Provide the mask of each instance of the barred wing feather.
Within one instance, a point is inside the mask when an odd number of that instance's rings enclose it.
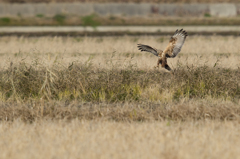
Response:
[[[187,36],[188,36],[186,30],[185,32],[182,28],[181,30],[178,31],[177,29],[175,33],[172,37],[172,38],[176,39],[173,50],[172,55],[173,53],[172,57],[178,56],[176,55],[180,52],[183,45]]]
[[[151,46],[140,44],[138,44],[138,46],[139,50],[149,52],[155,55],[156,56],[158,56],[158,50],[154,48],[151,47]]]

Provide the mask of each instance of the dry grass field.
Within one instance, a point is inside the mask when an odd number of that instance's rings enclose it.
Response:
[[[167,45],[170,36],[163,36],[159,37],[149,36],[138,36],[132,37],[128,36],[122,37],[74,37],[76,38],[68,37],[41,37],[33,38],[15,37],[9,36],[11,37],[0,37],[0,52],[1,60],[0,65],[1,69],[9,67],[10,62],[17,65],[21,61],[29,65],[30,65],[37,60],[39,65],[51,67],[55,64],[59,64],[67,66],[73,62],[80,63],[88,62],[89,57],[92,65],[94,66],[93,69],[100,68],[111,68],[112,65],[118,65],[114,67],[121,68],[128,67],[130,62],[140,69],[148,70],[152,68],[156,65],[157,59],[149,53],[141,52],[137,49],[137,43],[147,44],[160,49],[164,49]],[[239,59],[240,61],[240,49],[239,45],[240,41],[240,37],[228,36],[189,36],[180,54],[175,59],[169,59],[169,62],[172,67],[178,67],[177,63],[187,66],[194,64],[195,67],[206,65],[212,68],[217,61],[218,67],[225,68],[238,69],[240,66]],[[108,62],[111,62],[111,67]]]
[[[13,123],[5,122],[0,122],[0,145],[1,151],[0,158],[25,158],[23,159],[37,158],[102,158],[106,159],[115,158],[127,159],[138,158],[162,158],[173,159],[182,158],[189,159],[194,158],[198,159],[209,158],[219,158],[226,159],[239,157],[239,148],[240,144],[239,137],[239,123],[235,122],[218,122],[220,121],[192,122],[184,123],[178,122],[174,123],[165,121],[161,122],[127,123],[123,122],[85,121],[73,120],[68,123],[61,121],[39,121],[32,124],[26,124],[20,121],[14,121]]]
[[[170,38],[166,36],[158,37],[151,36],[99,37],[37,37],[33,38],[6,36],[0,38],[0,147],[1,151],[0,158],[238,158],[240,153],[239,144],[240,100],[240,38],[232,36],[188,36],[180,54],[175,58],[167,60],[174,71],[174,75],[161,68],[154,70],[157,60],[151,53],[139,52],[137,48],[137,43],[148,44],[154,47],[164,49]]]

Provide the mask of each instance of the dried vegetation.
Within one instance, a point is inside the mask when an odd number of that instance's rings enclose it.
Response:
[[[166,72],[162,72],[158,70],[143,70],[136,68],[132,65],[128,66],[124,69],[119,69],[116,67],[108,69],[93,69],[89,63],[77,64],[73,63],[67,67],[62,67],[59,65],[55,65],[51,68],[41,67],[37,65],[26,66],[25,64],[14,66],[11,65],[10,68],[0,72],[1,77],[1,98],[3,101],[12,100],[26,101],[30,99],[59,100],[57,101],[67,100],[71,101],[76,100],[83,102],[98,102],[141,101],[152,100],[150,101],[164,100],[164,98],[169,98],[166,100],[178,100],[181,98],[186,98],[190,99],[195,98],[204,98],[209,97],[218,99],[219,98],[232,100],[239,99],[240,95],[240,87],[239,85],[240,73],[239,69],[209,68],[208,66],[196,67],[181,66],[174,70],[173,74]]]
[[[170,121],[176,122],[185,121],[209,121],[207,120],[226,121],[228,120],[233,121],[240,121],[240,112],[239,103],[234,103],[229,101],[219,100],[215,100],[213,101],[204,99],[200,100],[192,99],[194,100],[188,100],[182,99],[181,101],[167,102],[145,102],[103,103],[81,103],[76,101],[74,102],[56,102],[58,101],[45,102],[41,100],[39,101],[30,101],[27,103],[22,104],[14,103],[5,103],[1,105],[0,110],[0,121],[14,121],[18,119],[22,121],[27,123],[31,123],[36,121],[47,120],[62,120],[69,121],[77,119],[87,121],[85,120],[102,121],[133,122],[137,122]]]
[[[173,75],[163,69],[152,69],[157,58],[147,53],[139,53],[135,45],[140,42],[153,45],[160,45],[160,48],[167,44],[168,39],[165,37],[156,38],[150,37],[139,37],[83,38],[26,38],[4,37],[0,39],[0,44],[8,46],[2,48],[2,68],[0,72],[0,96],[2,103],[1,120],[12,120],[19,117],[31,121],[43,117],[63,119],[65,118],[70,119],[78,118],[83,119],[91,119],[104,117],[106,119],[121,121],[128,120],[141,121],[153,119],[156,120],[182,120],[191,119],[195,120],[207,118],[214,119],[238,119],[239,111],[238,107],[240,95],[240,87],[239,82],[240,78],[238,46],[236,45],[228,49],[228,43],[238,43],[239,38],[233,37],[189,37],[182,51],[178,57],[169,61],[174,70]],[[207,103],[199,105],[198,100],[210,100],[230,101],[236,104],[231,104],[215,106]],[[196,105],[187,101],[196,101]],[[11,114],[12,110],[16,113]],[[209,47],[213,41],[212,47]],[[231,59],[231,65],[228,63]],[[184,101],[183,104],[178,104]]]
[[[13,37],[0,37],[0,44],[0,140],[1,158],[129,158],[237,158],[239,154],[240,90],[240,70],[239,37],[222,37],[218,36],[208,37],[188,37],[181,53],[175,58],[168,61],[170,65],[174,70],[174,75],[162,69],[152,69],[157,60],[152,54],[138,52],[136,44],[140,43],[149,44],[158,48],[164,48],[168,41],[169,37],[149,37],[111,37],[99,38],[79,37],[75,38],[49,37],[35,38]]]
[[[240,142],[239,141],[239,122],[218,122],[214,121],[202,122],[179,122],[175,123],[170,121],[160,122],[129,123],[96,121],[85,121],[73,120],[68,123],[61,121],[49,122],[51,121],[38,121],[32,124],[27,124],[20,121],[8,122],[0,122],[0,147],[1,149],[0,158],[17,158],[21,159],[42,158],[90,158],[94,159],[101,158],[120,158],[140,158],[138,159],[147,158],[169,158],[173,159],[180,158],[194,158],[198,159],[211,158],[221,158],[225,159],[232,158],[238,158]]]

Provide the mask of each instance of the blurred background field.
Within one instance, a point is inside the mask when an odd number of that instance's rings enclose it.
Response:
[[[14,0],[8,1],[0,0],[0,131],[0,148],[3,152],[0,158],[154,158],[237,158],[239,154],[240,86],[240,66],[239,27],[240,4],[238,0],[223,1],[219,0],[198,0],[194,1],[182,0],[154,0],[150,1],[130,0],[113,1],[109,0],[74,0],[70,1],[58,0]],[[174,72],[170,73],[162,68],[155,69],[158,59],[149,53],[141,52],[136,48],[138,43],[147,44],[159,49],[164,49],[175,30],[183,28],[190,33],[178,57],[167,60]]]
[[[239,25],[240,6],[237,1],[223,1],[226,3],[221,3],[221,1],[191,1],[192,3],[188,1],[183,1],[178,1],[159,1],[140,1],[136,2],[134,1],[61,1],[38,1],[34,1],[39,3],[24,1],[0,1],[0,25],[5,26],[47,26],[51,25],[56,26],[63,26],[61,25],[70,26],[91,26],[96,28],[98,26],[109,26],[107,25],[115,26],[122,25],[120,26],[131,25],[175,25]],[[126,2],[132,2],[130,3],[124,3]]]
[[[39,3],[48,2],[46,3],[53,2],[53,3],[60,2],[90,2],[94,3],[103,2],[116,2],[120,3],[129,2],[142,3],[146,2],[157,3],[236,3],[240,1],[236,0],[190,0],[192,1],[188,0],[1,0],[0,2],[15,3]]]

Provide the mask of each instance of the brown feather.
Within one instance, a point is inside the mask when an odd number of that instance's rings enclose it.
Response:
[[[140,51],[146,51],[151,53],[155,55],[156,56],[160,57],[158,60],[157,66],[159,66],[160,63],[161,65],[161,66],[170,71],[171,69],[167,63],[167,58],[172,58],[176,57],[179,52],[180,52],[182,47],[184,43],[186,38],[188,35],[186,31],[182,29],[178,30],[178,28],[170,39],[168,44],[164,51],[155,49],[150,46],[141,44],[138,44],[138,47]]]
[[[142,44],[138,44],[138,48],[140,51],[144,51],[149,52],[155,55],[155,56],[159,56],[159,54],[160,54],[164,51],[156,49],[150,46]]]

